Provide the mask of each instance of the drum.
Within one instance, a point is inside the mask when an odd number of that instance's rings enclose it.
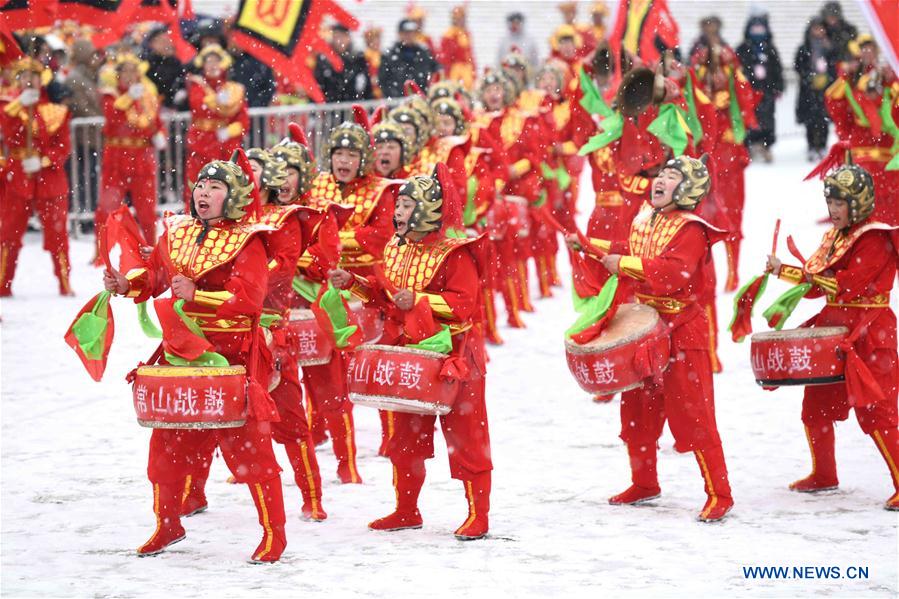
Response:
[[[642,387],[647,378],[659,375],[667,368],[670,356],[670,340],[668,328],[653,307],[639,304],[622,304],[618,309],[608,326],[597,338],[586,344],[579,344],[567,338],[565,344],[568,366],[581,388],[592,394],[612,395],[616,393]]]
[[[530,221],[528,212],[529,202],[525,197],[508,195],[504,197],[508,206],[509,222],[509,231],[514,236],[522,239],[527,238],[530,234]]]
[[[147,365],[138,367],[133,385],[133,402],[138,421],[141,426],[153,428],[182,428],[199,429],[232,428],[244,426],[247,416],[247,380],[244,366],[212,367],[200,367],[161,365]]]
[[[376,345],[360,345],[349,357],[347,377],[349,397],[354,404],[386,410],[418,414],[444,415],[450,412],[456,397],[459,382],[442,379],[440,374],[446,355],[435,352],[398,346]]]
[[[844,381],[845,355],[837,348],[848,334],[847,327],[810,327],[758,333],[751,336],[751,364],[757,383],[765,387],[772,387],[794,385],[823,385]]]
[[[507,235],[524,239],[529,233],[528,203],[527,199],[519,196],[504,196],[496,198],[486,215],[486,227],[489,238],[494,241],[505,239]]]
[[[330,362],[333,348],[332,342],[319,326],[312,311],[308,309],[291,309],[288,322],[289,334],[292,338],[292,345],[295,349],[298,365],[303,366],[322,365]]]

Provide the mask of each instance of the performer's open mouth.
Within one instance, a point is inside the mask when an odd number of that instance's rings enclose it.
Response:
[[[207,211],[210,207],[208,202],[204,200],[198,200],[197,203],[197,210],[200,211]]]
[[[385,158],[380,160],[380,164],[382,168],[386,169],[390,167],[390,160]]]
[[[343,167],[338,167],[336,170],[337,172],[340,176],[345,178],[350,176],[351,172],[349,168]]]

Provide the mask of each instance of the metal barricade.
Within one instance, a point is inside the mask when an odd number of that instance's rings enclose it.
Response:
[[[71,119],[72,154],[68,166],[71,191],[69,217],[70,232],[74,238],[92,228],[97,201],[101,187],[103,144],[102,127],[105,121],[101,116]],[[303,127],[315,156],[321,157],[330,130],[345,120],[353,118],[351,103],[334,103],[261,107],[249,109],[250,127],[243,140],[243,147],[270,147],[288,135],[288,124],[295,121]],[[166,210],[179,211],[183,208],[187,151],[186,141],[190,120],[190,112],[164,112],[161,117],[168,144],[157,153],[158,161],[157,184],[158,196],[157,209],[160,214]],[[359,102],[369,113],[382,104],[395,105],[398,99]]]

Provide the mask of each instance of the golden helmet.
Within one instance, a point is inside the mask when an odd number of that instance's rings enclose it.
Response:
[[[516,96],[521,93],[531,79],[532,72],[532,68],[525,55],[520,49],[516,47],[503,58],[501,64],[501,69],[511,80]],[[511,74],[514,71],[519,71],[524,73],[523,83],[519,83],[518,79]]]
[[[246,153],[249,160],[257,162],[261,165],[262,169],[259,184],[260,189],[277,192],[287,180],[287,163],[282,159],[277,157],[272,153],[261,148],[250,148]]]
[[[840,166],[825,177],[824,182],[824,196],[848,201],[849,207],[849,220],[853,225],[863,221],[870,216],[874,209],[875,202],[874,185],[871,175],[863,168],[854,164],[845,164]]]
[[[705,155],[698,159],[683,155],[666,162],[663,168],[669,168],[677,170],[683,175],[683,179],[674,190],[672,200],[677,207],[684,210],[694,210],[707,195],[711,186],[711,181],[708,169],[706,165],[707,156]]]
[[[44,66],[42,63],[33,57],[25,56],[15,61],[12,65],[12,71],[13,77],[17,77],[21,73],[27,72],[39,74],[41,78],[41,86],[45,86],[49,84],[53,77],[52,71]]]
[[[388,120],[400,125],[407,124],[412,126],[415,130],[415,139],[410,141],[410,154],[414,156],[418,154],[427,142],[430,137],[430,126],[424,120],[420,112],[414,109],[408,104],[402,104],[388,112]]]
[[[503,71],[488,70],[479,81],[477,90],[477,94],[482,103],[484,90],[491,85],[499,85],[503,88],[504,106],[510,106],[515,100],[515,88],[511,79]]]
[[[333,129],[329,136],[327,153],[329,157],[338,149],[346,149],[360,152],[359,176],[367,173],[373,163],[371,139],[367,130],[361,125],[355,122],[345,121]]]
[[[227,195],[223,207],[223,215],[225,219],[237,221],[245,216],[247,207],[253,202],[254,183],[240,165],[233,161],[215,160],[205,165],[200,171],[192,190],[199,181],[206,179],[216,180],[225,184],[228,189]],[[197,214],[192,199],[191,204],[191,214],[197,219]]]
[[[555,51],[559,51],[559,45],[562,39],[568,38],[572,39],[576,48],[581,48],[583,45],[583,39],[579,32],[571,25],[563,24],[556,28],[550,39],[551,48]]]
[[[419,113],[427,131],[427,136],[425,142],[432,135],[434,123],[434,115],[430,105],[425,97],[417,94],[412,94],[405,99],[402,104]]]
[[[427,95],[428,101],[432,103],[439,98],[454,97],[461,87],[457,82],[449,80],[442,80],[432,84],[429,88]]]
[[[401,150],[400,162],[404,165],[412,161],[416,154],[413,150],[415,142],[411,142],[400,125],[396,121],[386,120],[375,125],[372,129],[371,133],[373,144],[376,145],[381,142],[394,141],[400,144]]]
[[[212,55],[218,56],[221,62],[221,68],[225,70],[229,69],[233,63],[233,59],[227,51],[218,44],[213,43],[203,48],[195,57],[193,61],[193,64],[196,68],[201,69],[207,56]]]
[[[450,116],[454,119],[455,123],[454,135],[463,135],[468,131],[469,123],[461,106],[455,99],[451,98],[441,98],[432,102],[431,106],[435,114]]]
[[[285,139],[268,151],[272,158],[284,163],[285,171],[285,181],[287,174],[286,168],[294,168],[299,174],[297,193],[299,198],[311,188],[312,181],[315,175],[315,162],[312,155],[307,146],[289,139]]]
[[[440,231],[442,224],[443,191],[436,177],[417,175],[409,179],[406,184],[401,187],[398,196],[407,196],[415,201],[415,207],[409,220],[408,226],[409,230],[424,233]]]

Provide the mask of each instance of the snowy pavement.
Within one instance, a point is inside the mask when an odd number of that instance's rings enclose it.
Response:
[[[451,533],[467,516],[461,484],[450,479],[441,439],[419,503],[426,522],[422,530],[390,534],[369,532],[365,523],[393,509],[390,463],[375,456],[380,427],[375,411],[357,407],[356,416],[362,486],[339,486],[330,447],[319,448],[328,521],[318,524],[300,521],[300,495],[290,475],[283,476],[288,517],[288,547],[281,564],[265,567],[245,563],[261,535],[247,488],[227,484],[224,462],[216,460],[208,487],[210,511],[184,521],[188,538],[159,557],[138,560],[133,551],[153,532],[152,495],[145,471],[149,430],[137,426],[124,374],[152,351],[152,343],[140,335],[132,304],[116,299],[116,341],[104,381],[93,384],[61,337],[80,306],[100,288],[100,272],[87,266],[92,247],[85,238],[72,243],[76,298],[57,298],[50,263],[36,235],[29,234],[11,299],[2,302],[2,588],[3,596],[287,596],[328,594],[339,597],[498,596],[690,596],[779,597],[815,594],[830,596],[897,596],[897,515],[880,508],[893,491],[886,467],[876,449],[852,418],[836,428],[841,488],[817,497],[788,492],[786,484],[809,473],[810,464],[800,416],[801,388],[767,393],[756,386],[749,367],[748,346],[721,340],[725,372],[716,378],[718,417],[737,507],[723,524],[703,525],[694,520],[705,499],[694,456],[674,454],[670,434],[663,435],[658,462],[663,496],[645,507],[611,507],[606,499],[630,483],[626,453],[618,438],[618,402],[598,406],[578,389],[565,364],[561,333],[574,319],[566,287],[526,317],[527,331],[503,330],[507,345],[491,350],[488,402],[495,467],[489,540],[460,544]],[[819,184],[799,182],[807,171],[802,140],[793,136],[777,145],[775,165],[754,165],[749,169],[743,278],[761,270],[776,215],[783,218],[781,240],[791,233],[807,255],[824,230],[811,224],[825,212]],[[868,579],[758,580],[744,577],[744,566],[837,566],[844,575],[850,566],[867,567]],[[722,295],[719,306],[722,327],[730,320],[732,295]],[[784,287],[773,281],[762,304],[765,308]],[[582,209],[590,211],[589,179],[585,173]],[[794,317],[794,326],[819,306],[813,302]],[[288,463],[279,446],[279,462]]]

